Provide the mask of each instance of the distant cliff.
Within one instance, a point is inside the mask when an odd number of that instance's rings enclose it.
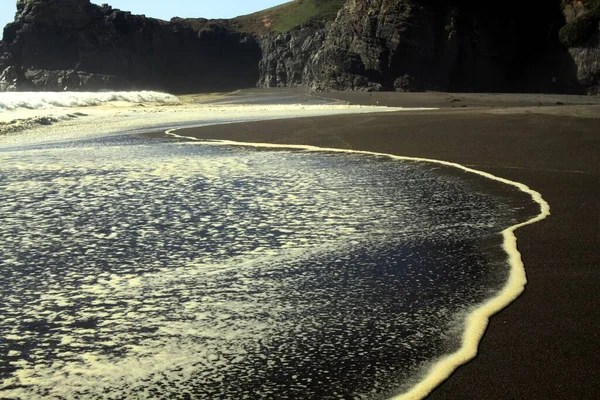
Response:
[[[563,10],[566,20],[566,25],[561,29],[559,34],[562,44],[567,47],[570,55],[577,68],[577,80],[586,92],[590,94],[600,94],[600,0],[584,0],[566,1],[563,2]]]
[[[94,6],[87,0],[18,0],[16,21],[5,28],[4,39],[0,44],[0,90],[29,89],[64,90],[111,88],[151,88],[177,92],[216,90],[248,86],[275,87],[304,85],[314,90],[355,90],[525,92],[600,93],[600,0],[504,0],[500,2],[461,0],[298,0],[256,13],[228,20],[184,19],[174,18],[168,22],[133,15],[105,6]]]
[[[409,91],[433,90],[448,91],[598,93],[600,64],[600,49],[598,44],[600,0],[506,0],[499,2],[482,2],[463,0],[436,1],[432,0],[347,0],[325,31],[303,27],[285,34],[266,36],[261,42],[262,49],[261,76],[270,77],[259,82],[263,86],[282,86],[287,81],[278,77],[296,76],[291,82],[294,86],[300,82],[314,90],[386,90]],[[578,32],[575,42],[561,42],[559,32],[566,25],[568,32]],[[305,49],[310,49],[311,54],[308,58]],[[322,41],[320,48],[314,45]]]
[[[217,23],[206,23],[202,30],[196,30],[182,21],[166,22],[113,9],[109,6],[95,6],[88,0],[18,0],[16,20],[5,27],[3,40],[0,46],[0,90],[78,90],[151,88],[177,92],[209,90],[254,86],[258,78],[259,47],[253,36],[233,31]]]
[[[297,28],[287,32],[272,32],[262,35],[259,41],[262,52],[262,56],[259,66],[260,73],[258,87],[287,87],[300,86],[304,84],[307,76],[307,65],[309,60],[322,46],[325,39],[327,30],[324,24],[312,22],[304,24]]]

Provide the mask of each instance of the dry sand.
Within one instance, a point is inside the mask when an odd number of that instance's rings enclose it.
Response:
[[[437,93],[405,94],[334,93],[326,95],[351,103],[419,107],[442,107],[437,111],[431,111],[316,117],[215,126],[183,130],[179,134],[211,139],[312,145],[379,152],[451,161],[525,184],[541,193],[550,204],[552,215],[544,221],[521,229],[516,233],[529,281],[525,293],[507,308],[492,318],[476,359],[458,370],[430,395],[430,399],[596,399],[600,394],[600,217],[600,100],[593,97],[522,95],[460,95]]]

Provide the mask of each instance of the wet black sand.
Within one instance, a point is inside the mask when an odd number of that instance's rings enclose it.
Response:
[[[540,192],[551,207],[551,216],[542,222],[517,230],[518,245],[522,255],[529,281],[525,293],[506,309],[492,318],[476,359],[458,370],[430,395],[430,399],[596,399],[600,393],[600,209],[600,100],[592,97],[521,95],[482,95],[363,93],[335,93],[323,95],[355,104],[370,104],[418,107],[442,107],[440,111],[407,112],[294,119],[216,126],[182,130],[179,134],[213,139],[313,145],[364,150],[452,161],[523,183]]]

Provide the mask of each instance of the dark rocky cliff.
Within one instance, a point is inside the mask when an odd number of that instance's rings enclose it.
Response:
[[[451,91],[578,92],[584,90],[576,78],[577,65],[567,51],[558,41],[558,30],[564,23],[560,1],[544,0],[494,2],[409,0],[348,0],[329,30],[323,46],[310,59],[305,83],[317,90],[434,90]]]
[[[321,47],[325,39],[326,31],[325,25],[321,23],[308,23],[288,32],[279,33],[273,32],[262,36],[259,41],[262,53],[262,57],[259,65],[260,77],[258,83],[258,87],[290,87],[303,85],[307,72],[307,64],[309,60]]]
[[[95,6],[88,0],[18,0],[16,20],[5,27],[3,41],[0,47],[0,89],[35,90],[75,90],[152,88],[178,92],[212,90],[254,86],[258,78],[259,47],[252,36],[232,31],[220,24],[205,24],[202,30],[196,30],[182,21],[167,22],[135,15],[105,6]]]
[[[486,2],[466,0],[347,0],[324,34],[316,29],[312,35],[304,27],[301,33],[293,31],[288,34],[262,38],[261,45],[263,52],[261,74],[272,77],[278,74],[266,73],[264,66],[270,66],[270,70],[286,71],[285,76],[290,76],[289,65],[293,66],[291,73],[297,77],[300,73],[302,84],[314,90],[387,90],[410,91],[430,90],[449,91],[584,93],[597,94],[600,86],[600,0],[505,0],[501,2]],[[303,38],[318,38],[323,44],[306,59],[306,53],[299,50],[301,41],[291,39],[299,35]],[[576,41],[559,40],[559,31],[567,25],[567,32],[576,32]],[[285,86],[285,79],[264,79],[259,83],[263,86]]]
[[[566,25],[560,30],[560,38],[562,43],[567,47],[572,60],[575,64],[577,70],[576,74],[577,80],[588,94],[600,94],[600,0],[575,0],[573,1],[563,1],[563,10],[566,20]]]
[[[4,29],[4,40],[0,44],[0,90],[50,89],[151,88],[177,92],[216,90],[252,86],[273,87],[305,85],[315,90],[356,90],[524,92],[598,93],[600,89],[600,0],[505,0],[497,3],[471,0],[321,0],[301,0],[233,20],[177,19],[165,22],[90,4],[89,0],[19,0],[16,20]],[[275,27],[306,10],[315,11],[309,19],[289,32],[275,32]]]

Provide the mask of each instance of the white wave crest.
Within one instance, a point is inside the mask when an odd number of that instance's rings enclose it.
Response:
[[[150,91],[138,91],[136,92],[6,92],[0,93],[0,112],[24,109],[46,109],[62,107],[65,108],[74,107],[95,106],[112,102],[141,103],[148,103],[148,102],[165,104],[172,103],[178,103],[179,99],[173,95],[165,93]]]

